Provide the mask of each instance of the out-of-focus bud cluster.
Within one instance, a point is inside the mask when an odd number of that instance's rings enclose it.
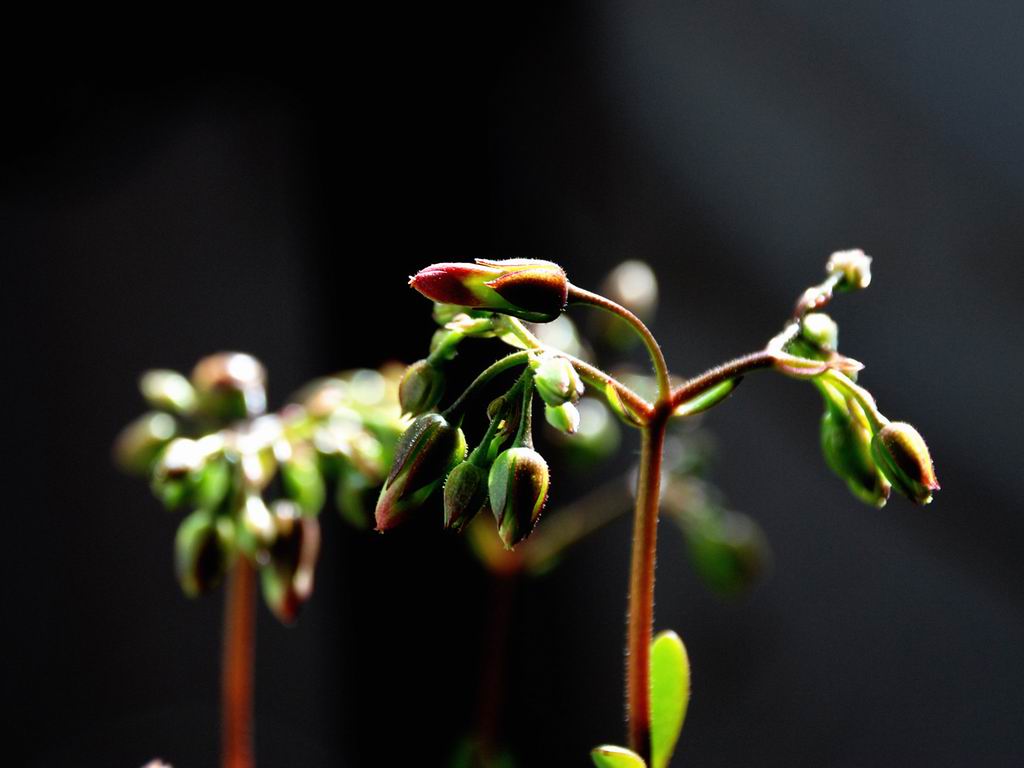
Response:
[[[360,527],[369,527],[368,495],[385,480],[403,424],[397,403],[401,368],[393,365],[381,371],[359,370],[321,379],[304,388],[278,413],[266,414],[265,370],[255,358],[239,353],[221,353],[200,360],[189,378],[172,371],[150,371],[140,379],[140,389],[152,410],[127,426],[115,441],[114,458],[124,471],[149,478],[154,494],[170,509],[189,508],[175,539],[175,568],[183,591],[191,597],[204,593],[218,585],[238,557],[244,557],[259,569],[263,594],[268,607],[282,621],[290,624],[311,594],[320,538],[318,515],[325,502],[329,482],[335,483],[337,504],[344,517]]]
[[[759,583],[770,568],[772,557],[771,550],[764,532],[755,520],[747,514],[729,509],[724,505],[721,492],[705,478],[713,457],[710,438],[702,429],[671,434],[666,446],[667,477],[662,496],[664,514],[676,523],[684,536],[688,558],[695,571],[708,588],[722,597],[737,598],[746,595]]]

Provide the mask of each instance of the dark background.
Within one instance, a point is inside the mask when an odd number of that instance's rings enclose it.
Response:
[[[63,60],[54,55],[5,74],[0,199],[6,410],[5,571],[6,696],[15,727],[4,748],[15,765],[136,766],[159,754],[179,767],[216,764],[220,595],[189,603],[174,582],[169,550],[177,520],[108,461],[112,436],[142,408],[133,381],[147,367],[189,368],[205,352],[246,349],[268,364],[274,405],[298,384],[328,370],[422,356],[432,331],[428,306],[405,288],[405,276],[433,260],[526,256],[558,260],[585,287],[627,256],[651,262],[666,298],[656,322],[673,369],[686,374],[762,345],[835,248],[862,247],[875,256],[872,288],[835,305],[845,352],[869,364],[862,378],[888,414],[914,422],[929,439],[944,491],[924,510],[896,498],[880,513],[859,505],[825,467],[817,447],[818,400],[811,388],[768,375],[754,377],[707,421],[720,438],[717,477],[733,504],[761,521],[776,551],[773,577],[745,602],[727,605],[706,594],[683,561],[680,537],[663,526],[656,625],[680,631],[693,659],[693,700],[675,764],[701,766],[1019,765],[1024,759],[1024,531],[1019,443],[1024,222],[1024,5],[998,2],[690,2],[505,5],[481,12],[380,10],[262,42],[221,44],[216,59],[199,59],[188,46],[100,65],[96,50]],[[461,544],[425,523],[386,537],[355,534],[328,511],[316,596],[296,628],[285,630],[261,612],[258,645],[257,747],[263,766],[440,765],[472,722],[487,583]],[[575,550],[556,573],[519,591],[503,735],[524,766],[586,765],[590,746],[622,739],[621,656],[629,529],[623,520]],[[557,481],[554,504],[576,487]]]

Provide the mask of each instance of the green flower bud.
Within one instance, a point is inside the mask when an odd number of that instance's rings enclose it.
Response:
[[[277,533],[277,529],[274,518],[261,496],[251,492],[245,499],[239,512],[239,519],[236,533],[238,545],[242,552],[254,560],[258,559],[274,543]]]
[[[935,475],[932,461],[925,442],[915,428],[905,422],[891,422],[876,433],[871,442],[872,455],[879,469],[896,489],[916,503],[922,505],[930,503],[934,491],[940,488]]]
[[[191,377],[198,401],[198,413],[208,419],[221,423],[226,423],[262,414],[266,408],[266,373],[261,363],[249,355],[240,353],[221,353],[202,358],[193,370]]]
[[[234,555],[233,529],[230,519],[216,516],[206,510],[199,510],[186,517],[180,525],[175,538],[175,569],[181,587],[187,596],[194,597],[207,592],[218,584],[226,573]]]
[[[821,446],[826,462],[833,472],[845,481],[853,494],[866,503],[879,508],[886,504],[890,491],[890,484],[878,469],[872,456],[870,431],[864,419],[843,404],[827,400],[827,406],[821,422]]]
[[[488,474],[486,469],[477,465],[471,459],[461,463],[452,470],[444,484],[444,528],[459,531],[484,507],[488,499]]]
[[[260,569],[262,592],[267,606],[282,623],[289,624],[294,622],[301,607],[311,596],[313,591],[315,566],[318,558],[321,540],[319,523],[316,518],[305,516],[297,506],[285,501],[275,503],[273,513],[277,534],[269,550],[269,562]]]
[[[841,274],[842,278],[835,288],[840,291],[851,291],[867,288],[871,281],[870,263],[872,259],[859,249],[834,252],[830,257],[827,263],[826,269],[829,274]]]
[[[838,326],[827,314],[815,312],[804,316],[801,321],[801,334],[805,340],[819,350],[830,351],[837,349],[838,341]]]
[[[152,370],[145,373],[140,379],[139,388],[146,402],[153,408],[179,415],[190,415],[196,407],[196,394],[194,388],[187,378],[175,371],[167,370]]]
[[[324,503],[326,495],[325,483],[315,453],[306,446],[299,445],[293,447],[290,454],[280,465],[282,485],[285,495],[297,504],[304,514],[312,516],[318,514]]]
[[[554,263],[540,260],[518,259],[495,261],[478,259],[473,263],[441,263],[432,265],[418,272],[410,281],[410,285],[424,296],[436,302],[496,312],[513,316],[532,322],[550,322],[560,315],[567,302],[568,284],[564,270]]]
[[[154,465],[151,487],[155,495],[170,509],[175,509],[190,499],[207,459],[206,453],[197,441],[186,438],[176,438],[168,443]]]
[[[113,454],[115,462],[121,470],[131,474],[140,475],[148,474],[165,446],[175,437],[178,428],[175,419],[166,413],[147,413],[129,424],[120,432],[114,443]]]
[[[439,403],[445,388],[445,377],[441,369],[428,360],[424,359],[414,363],[407,368],[399,387],[399,401],[404,414],[418,416],[431,410]]]
[[[409,512],[421,505],[444,480],[450,470],[465,458],[467,445],[462,430],[449,424],[440,414],[432,413],[418,417],[403,434],[399,440],[391,470],[381,490],[375,512],[377,531],[385,531],[399,524]]]
[[[570,361],[564,357],[553,355],[547,355],[542,357],[532,359],[530,365],[534,372],[534,384],[537,391],[546,404],[556,406],[569,402],[576,402],[582,395],[584,391],[584,385],[581,378]]]
[[[489,497],[492,511],[497,521],[499,536],[509,550],[529,535],[540,515],[547,498],[549,482],[549,474],[547,464],[541,455],[531,448],[524,446],[510,448],[499,454],[490,470],[488,479]]]
[[[557,406],[545,405],[545,417],[547,421],[552,427],[561,432],[568,434],[575,434],[579,428],[580,422],[580,413],[572,403],[567,402]]]

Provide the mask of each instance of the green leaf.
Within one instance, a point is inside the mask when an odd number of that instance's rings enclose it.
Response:
[[[646,764],[640,756],[628,749],[611,745],[604,745],[596,748],[591,751],[592,760],[597,768],[646,768]]]
[[[604,394],[610,408],[627,423],[636,426],[640,426],[640,422],[635,415],[623,402],[613,383],[609,381],[604,384]]]
[[[671,758],[684,721],[690,693],[690,673],[689,662],[685,648],[679,636],[674,631],[665,631],[655,637],[651,651],[651,749],[653,768],[665,768]]]
[[[681,417],[694,415],[702,412],[716,405],[727,397],[740,382],[742,378],[738,377],[733,379],[728,379],[716,385],[700,395],[677,406],[672,415]]]

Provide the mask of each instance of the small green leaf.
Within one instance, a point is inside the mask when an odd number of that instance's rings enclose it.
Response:
[[[646,768],[646,764],[640,756],[628,749],[611,745],[604,745],[596,748],[591,751],[592,760],[597,768]]]
[[[681,417],[690,416],[700,413],[716,405],[727,397],[740,382],[742,378],[738,377],[733,379],[727,379],[700,395],[677,406],[672,415]]]
[[[664,631],[655,637],[651,651],[651,744],[653,768],[665,768],[671,758],[684,721],[690,693],[690,673],[689,662],[685,648],[679,636],[674,631]]]

